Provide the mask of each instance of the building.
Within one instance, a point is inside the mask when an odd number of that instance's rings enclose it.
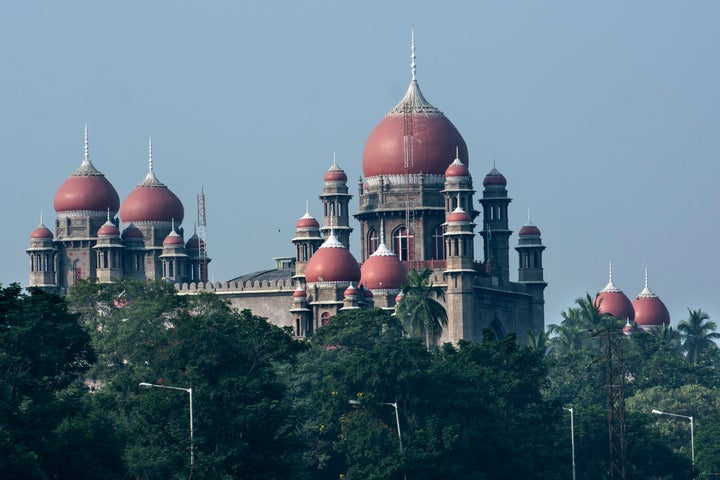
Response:
[[[466,142],[452,122],[423,96],[416,78],[414,43],[410,85],[403,99],[382,118],[366,141],[362,158],[363,175],[357,183],[358,204],[351,223],[351,199],[347,176],[335,160],[324,175],[320,197],[322,205],[322,223],[311,216],[308,207],[297,223],[292,243],[295,255],[275,258],[275,268],[239,276],[226,282],[206,283],[196,236],[183,245],[181,224],[183,215],[182,203],[155,177],[151,155],[148,175],[119,207],[116,191],[90,163],[87,152],[80,168],[57,190],[55,207],[58,217],[55,236],[42,224],[31,234],[31,284],[63,293],[78,278],[93,278],[108,283],[125,277],[171,280],[182,295],[213,291],[237,309],[249,309],[277,325],[292,328],[299,338],[310,334],[338,312],[349,309],[375,307],[393,311],[408,271],[431,269],[433,283],[443,288],[449,322],[439,341],[480,340],[486,327],[500,337],[515,332],[522,342],[530,331],[544,330],[544,288],[541,232],[530,220],[519,230],[516,250],[519,262],[517,281],[511,281],[509,203],[506,178],[494,168],[484,177],[477,210]],[[360,259],[354,258],[349,248],[355,225],[358,231]],[[477,259],[473,241],[478,233],[482,239],[483,257]],[[90,196],[101,184],[103,195]],[[115,216],[119,209],[123,230]]]
[[[55,234],[45,226],[41,217],[40,223],[30,236],[30,244],[27,252],[30,258],[30,276],[29,285],[62,295],[80,279],[91,279],[105,283],[128,279],[161,279],[173,282],[201,281],[209,260],[201,257],[201,242],[195,234],[185,243],[181,226],[184,216],[184,208],[180,200],[168,187],[158,180],[153,169],[152,143],[149,147],[149,167],[145,179],[133,189],[121,205],[117,191],[101,172],[96,169],[89,157],[88,135],[86,126],[84,157],[79,167],[61,185],[54,196],[54,208],[56,212]]]
[[[659,297],[648,288],[648,277],[646,268],[644,287],[632,302],[613,282],[612,265],[609,266],[609,281],[605,288],[598,293],[595,299],[595,304],[600,314],[607,314],[626,321],[624,332],[630,334],[638,329],[646,330],[670,326],[670,315],[668,309]]]

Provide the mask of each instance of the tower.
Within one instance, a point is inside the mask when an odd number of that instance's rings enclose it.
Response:
[[[120,229],[111,221],[108,211],[107,220],[100,228],[97,233],[97,241],[93,249],[95,251],[97,268],[96,273],[97,281],[101,283],[109,283],[122,280],[123,276],[123,260],[124,248],[121,241]]]
[[[296,250],[295,261],[295,277],[304,279],[307,263],[323,242],[323,238],[320,232],[320,226],[316,219],[309,214],[309,206],[306,202],[306,213],[297,221],[295,237],[292,240]]]
[[[348,210],[349,202],[352,197],[348,192],[347,181],[347,175],[338,165],[333,157],[333,163],[324,176],[324,184],[322,193],[320,199],[323,205],[323,227],[321,228],[324,238],[328,238],[331,229],[333,230],[337,239],[349,249],[350,235],[353,229],[349,224],[349,214]]]
[[[484,241],[485,263],[489,274],[505,284],[509,281],[509,238],[512,232],[509,228],[508,219],[508,206],[511,200],[508,196],[506,188],[507,182],[504,176],[494,167],[486,176],[483,181],[483,195],[480,201],[483,208],[483,229],[481,233]]]
[[[164,184],[157,179],[153,167],[153,155],[152,142],[150,138],[148,148],[148,172],[144,180],[127,196],[120,209],[120,215],[122,222],[126,225],[131,222],[142,232],[145,248],[145,261],[144,270],[147,279],[159,279],[165,277],[160,257],[163,253],[163,241],[174,229],[174,225],[180,225],[184,217],[184,207],[176,195]],[[183,232],[182,228],[178,228],[176,232],[182,239]]]
[[[80,167],[68,177],[58,189],[54,198],[54,207],[57,214],[55,239],[54,244],[57,249],[56,264],[56,279],[57,293],[63,294],[79,280],[94,278],[97,272],[97,257],[92,250],[97,240],[97,233],[108,217],[113,218],[118,211],[120,204],[118,195],[115,189],[100,171],[96,169],[89,157],[88,130],[85,125],[84,140],[84,155]]]
[[[417,80],[414,41],[413,37],[411,53],[411,81],[405,95],[374,128],[365,144],[362,163],[365,182],[362,186],[358,212],[354,215],[360,223],[361,259],[367,259],[379,246],[381,222],[385,225],[389,248],[410,267],[422,268],[444,260],[442,248],[442,225],[445,220],[445,209],[442,192],[445,180],[444,173],[452,161],[452,152],[457,152],[457,157],[464,165],[468,166],[468,151],[464,140],[454,125],[441,111],[426,100],[421,91]]]
[[[30,246],[26,251],[30,257],[30,285],[36,287],[41,288],[50,292],[54,292],[56,287],[56,258],[57,250],[53,243],[54,236],[50,230],[44,225],[41,213],[39,226],[30,234]]]
[[[533,331],[542,331],[544,327],[544,290],[547,284],[544,280],[543,272],[542,255],[545,247],[542,243],[540,229],[532,223],[528,210],[528,222],[520,229],[517,250],[519,257],[518,279],[520,283],[525,285],[532,298],[529,311],[530,327]]]

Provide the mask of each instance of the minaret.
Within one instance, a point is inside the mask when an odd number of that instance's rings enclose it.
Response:
[[[96,244],[93,248],[96,256],[96,275],[98,283],[110,283],[119,281],[123,279],[123,260],[124,248],[122,244],[119,228],[111,221],[109,209],[107,215],[107,221],[101,226],[97,232],[97,240]]]
[[[480,232],[484,240],[485,262],[489,274],[503,282],[509,282],[509,238],[512,232],[509,228],[508,219],[508,206],[512,199],[508,197],[506,188],[507,182],[505,177],[494,167],[486,176],[483,181],[483,198],[479,200],[483,207],[483,230]]]
[[[162,264],[162,279],[174,283],[182,283],[188,281],[188,274],[187,263],[188,257],[185,251],[185,242],[175,229],[174,221],[173,220],[170,232],[163,242],[162,253],[159,258]]]
[[[30,258],[30,271],[29,286],[41,288],[51,293],[55,293],[55,289],[57,285],[56,273],[57,269],[56,264],[56,258],[57,250],[53,243],[54,238],[53,233],[43,224],[43,215],[41,211],[39,224],[33,231],[30,236],[30,243],[29,247],[26,251]]]
[[[525,286],[532,299],[530,303],[529,322],[534,332],[542,332],[544,328],[544,290],[547,285],[543,276],[542,253],[546,247],[542,244],[540,229],[532,223],[529,210],[528,213],[528,222],[520,229],[517,250],[519,257],[518,281]],[[519,338],[523,338],[525,332],[519,332]]]
[[[448,327],[442,340],[457,343],[460,339],[470,340],[480,340],[473,337],[474,331],[473,327],[474,311],[473,280],[476,274],[473,264],[474,260],[474,225],[468,213],[458,205],[454,210],[447,215],[444,234],[447,263],[447,267],[444,273],[447,287],[446,294],[446,309],[448,316]],[[457,204],[462,203],[462,196],[458,192],[457,199]]]
[[[323,192],[320,196],[323,206],[323,226],[321,230],[325,239],[329,238],[329,233],[332,228],[337,239],[349,249],[349,243],[350,235],[353,229],[349,225],[349,217],[348,206],[352,195],[348,194],[347,177],[346,173],[337,165],[335,157],[333,155],[333,163],[324,176],[324,181]]]
[[[324,240],[320,232],[320,226],[316,219],[310,215],[308,203],[306,201],[306,212],[299,220],[296,225],[296,231],[295,236],[292,241],[296,248],[295,269],[295,277],[304,279],[306,266],[312,256],[322,244]]]

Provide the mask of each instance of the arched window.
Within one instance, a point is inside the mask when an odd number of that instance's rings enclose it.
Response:
[[[322,326],[326,326],[328,324],[330,316],[330,313],[328,312],[323,312],[320,317]]]
[[[403,225],[395,230],[393,237],[393,250],[400,260],[404,261],[408,260],[408,250],[409,242],[411,239],[408,234],[407,230]]]
[[[370,229],[367,236],[367,244],[368,256],[375,252],[379,246],[380,238],[377,231],[374,229]]]
[[[432,250],[432,259],[439,260],[444,260],[446,257],[445,246],[443,234],[443,226],[437,226],[433,232],[432,239],[433,243]]]

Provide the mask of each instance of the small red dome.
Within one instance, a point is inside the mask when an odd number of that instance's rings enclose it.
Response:
[[[505,177],[494,167],[485,177],[483,180],[483,186],[487,187],[488,186],[500,186],[504,187],[507,185],[507,181]]]
[[[307,296],[306,291],[302,286],[298,286],[294,292],[293,293],[293,297],[296,299],[301,300],[306,298]]]
[[[452,177],[471,177],[467,166],[460,161],[459,158],[456,158],[445,171],[445,178]]]
[[[122,240],[129,239],[138,239],[143,240],[144,236],[134,223],[131,222],[122,232]]]
[[[447,223],[467,223],[471,221],[470,217],[465,211],[460,208],[457,208],[447,216]]]
[[[344,296],[345,298],[352,297],[357,297],[359,293],[357,289],[351,284],[344,292]]]
[[[97,233],[98,237],[120,237],[120,230],[109,220],[100,227]]]
[[[452,162],[450,156],[457,148],[459,159],[468,166],[468,151],[464,140],[457,129],[444,114],[425,100],[415,80],[413,80],[404,98],[376,126],[366,141],[363,153],[363,174],[366,178],[384,175],[399,175],[407,173],[405,165],[406,112],[410,112],[412,119],[412,174],[433,174],[442,175]]]
[[[166,186],[157,180],[151,169],[144,181],[133,190],[124,201],[120,209],[120,216],[123,222],[133,221],[138,223],[147,222],[169,222],[173,221],[177,224],[181,224],[184,218],[184,207],[178,197]]]
[[[538,227],[531,223],[529,223],[520,228],[519,235],[520,236],[539,236],[542,234],[541,233]]]
[[[312,229],[319,228],[320,226],[317,220],[308,213],[310,212],[306,212],[304,216],[300,218],[296,224],[296,229]]]
[[[30,237],[32,239],[53,239],[54,237],[53,233],[42,223],[41,223],[31,232]]]
[[[337,165],[334,160],[333,163],[329,170],[325,173],[324,178],[324,182],[340,182],[344,183],[347,182],[347,176],[345,172]]]
[[[400,291],[395,298],[395,303],[398,304],[402,299],[405,295],[402,291]]]
[[[348,249],[332,234],[312,256],[308,262],[305,272],[306,283],[331,282],[358,282],[360,279],[360,268],[357,262]]]
[[[381,243],[377,250],[364,262],[361,268],[361,283],[368,289],[375,289],[392,290],[399,289],[401,285],[405,282],[408,273],[406,268],[396,255],[388,249],[384,243]]]
[[[173,229],[167,236],[163,241],[163,246],[184,246],[185,243],[180,235]]]
[[[105,212],[109,209],[111,214],[117,213],[120,204],[119,197],[115,189],[102,173],[95,169],[91,162],[86,158],[78,169],[61,184],[54,197],[54,208],[56,212],[86,211]]]
[[[199,238],[197,234],[195,232],[187,242],[185,245],[185,248],[191,250],[199,250],[202,243],[203,243]]]

